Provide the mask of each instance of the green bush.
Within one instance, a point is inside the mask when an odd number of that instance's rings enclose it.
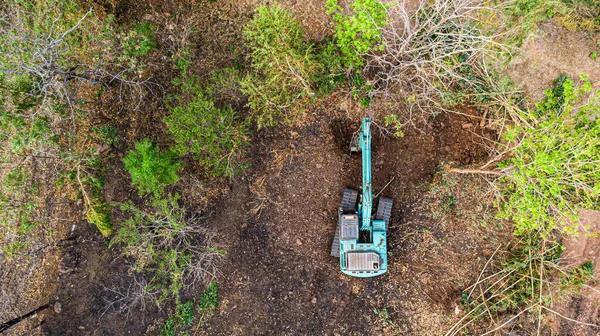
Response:
[[[0,180],[0,243],[3,243],[3,248],[9,257],[16,255],[37,242],[26,235],[41,225],[36,215],[39,202],[37,195],[39,191],[31,174],[30,170],[19,166],[5,172],[4,176]]]
[[[557,227],[573,234],[579,225],[577,209],[600,209],[600,172],[597,168],[597,161],[600,156],[600,120],[596,117],[600,111],[600,93],[592,94],[589,100],[582,102],[582,98],[591,91],[592,87],[586,76],[582,75],[583,84],[575,85],[571,79],[562,76],[554,89],[545,91],[546,98],[532,110],[522,112],[523,123],[509,128],[505,135],[507,140],[518,144],[511,152],[511,157],[498,165],[508,174],[500,179],[502,194],[500,216],[516,222],[516,234],[539,230],[546,234]]]
[[[149,193],[159,194],[163,192],[166,187],[175,183],[179,180],[177,172],[183,166],[178,160],[177,155],[170,151],[162,152],[148,140],[147,139],[135,143],[135,150],[130,150],[127,156],[122,160],[125,164],[125,170],[130,173],[133,185],[137,187],[140,194]]]
[[[113,230],[113,226],[112,222],[110,218],[109,208],[107,204],[103,202],[99,201],[95,201],[94,203],[87,205],[86,218],[89,223],[95,225],[103,236],[106,237],[110,236]]]
[[[168,317],[160,331],[159,335],[162,336],[175,336],[175,332],[177,327],[176,322],[174,317],[170,316],[171,317]]]
[[[246,166],[242,163],[243,149],[247,142],[248,122],[238,117],[231,107],[217,108],[201,91],[197,90],[196,94],[189,103],[181,102],[170,109],[171,115],[165,117],[164,121],[168,127],[168,133],[172,135],[175,143],[171,150],[179,155],[192,154],[206,170],[207,174],[218,176],[222,175],[231,176],[239,172]]]
[[[387,16],[387,9],[389,6],[376,0],[354,0],[350,5],[352,13],[348,14],[342,9],[337,0],[327,0],[326,5],[328,14],[332,14],[336,25],[335,42],[343,56],[343,61],[346,67],[352,70],[360,71],[364,63],[363,55],[370,51],[377,50],[382,48],[382,34],[380,28],[386,24]]]
[[[259,127],[270,126],[280,123],[291,123],[303,109],[302,103],[314,95],[311,79],[320,72],[320,65],[316,62],[312,52],[312,47],[307,41],[299,24],[289,12],[276,5],[271,7],[260,6],[253,18],[244,29],[245,42],[250,51],[251,68],[245,78],[241,82],[241,91],[248,96],[248,105],[255,116]]]
[[[218,283],[212,282],[203,292],[200,297],[198,308],[198,312],[201,313],[208,311],[214,311],[217,309],[219,301],[218,296]]]
[[[218,293],[218,283],[212,282],[203,292],[200,297],[198,305],[197,310],[200,315],[200,324],[204,324],[207,320],[213,316],[218,307],[219,302]]]
[[[188,301],[183,304],[176,307],[177,315],[183,325],[188,326],[192,324],[194,317],[194,302],[192,301]]]

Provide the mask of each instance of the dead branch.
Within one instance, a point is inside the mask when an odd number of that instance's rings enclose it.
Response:
[[[465,174],[479,174],[488,175],[505,176],[505,173],[497,171],[486,170],[476,169],[466,169],[452,168],[448,168],[448,171],[456,173]]]

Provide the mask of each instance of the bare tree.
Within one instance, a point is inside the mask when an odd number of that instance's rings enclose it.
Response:
[[[4,55],[0,57],[0,72],[5,74],[7,78],[16,78],[20,76],[29,76],[33,79],[30,93],[38,102],[34,116],[54,101],[64,102],[72,108],[78,98],[79,93],[87,86],[101,86],[112,92],[117,92],[115,96],[121,107],[125,106],[125,98],[137,100],[136,109],[139,105],[145,88],[150,88],[150,82],[146,79],[138,79],[136,66],[123,65],[114,61],[119,50],[110,44],[92,40],[90,36],[102,30],[97,20],[89,19],[95,15],[92,9],[87,12],[72,26],[65,26],[61,12],[57,14],[47,31],[32,28],[32,24],[28,21],[31,14],[15,6],[8,6],[0,9],[0,34],[3,45],[0,49]],[[75,34],[87,33],[82,37],[88,45],[79,46],[71,44],[79,43]],[[80,48],[89,53],[83,60],[79,58]]]
[[[138,309],[144,312],[149,304],[154,304],[159,297],[160,291],[152,287],[145,277],[135,275],[130,278],[129,286],[125,289],[104,287],[105,296],[104,294],[103,299],[106,304],[101,313],[101,317],[110,310],[114,310],[126,313],[126,318],[128,319],[133,310]]]
[[[371,74],[374,88],[372,95],[379,95],[396,102],[400,101],[408,106],[409,119],[412,123],[414,117],[423,117],[425,120],[432,111],[444,109],[442,101],[447,93],[452,91],[457,84],[469,87],[478,84],[476,79],[465,74],[466,66],[477,76],[486,66],[485,61],[496,57],[496,50],[506,48],[495,41],[495,36],[488,36],[476,28],[477,15],[484,7],[479,0],[446,0],[422,1],[416,10],[412,11],[404,1],[395,0],[388,9],[389,22],[381,28],[383,42],[381,51],[373,51],[367,58],[366,73]]]

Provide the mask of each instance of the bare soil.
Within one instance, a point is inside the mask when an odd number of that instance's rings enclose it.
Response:
[[[600,321],[600,285],[598,282],[598,276],[600,272],[600,238],[591,234],[600,232],[600,211],[586,210],[580,210],[580,219],[581,225],[579,229],[579,236],[575,237],[566,237],[563,242],[566,251],[563,254],[565,266],[575,267],[579,266],[588,261],[592,261],[594,266],[593,272],[595,276],[589,285],[582,288],[579,294],[573,297],[559,298],[556,303],[556,308],[558,312],[567,317],[580,322],[587,323],[588,325],[573,323],[564,319],[551,315],[551,320],[554,331],[557,335],[570,335],[577,336],[594,335],[598,333],[598,329],[589,325],[598,325]]]
[[[588,74],[592,83],[600,83],[600,62],[589,57],[592,52],[600,53],[600,34],[594,34],[583,31],[569,31],[557,26],[556,22],[549,23],[540,24],[538,33],[528,38],[523,45],[519,54],[507,69],[511,78],[525,90],[534,102],[542,99],[544,90],[551,88],[558,77],[563,74],[575,79],[577,79],[581,73]]]

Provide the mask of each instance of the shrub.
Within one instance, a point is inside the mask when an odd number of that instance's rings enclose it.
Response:
[[[156,41],[154,37],[154,31],[155,27],[148,22],[143,22],[135,27],[127,36],[127,42],[125,50],[125,55],[131,55],[139,57],[147,55],[148,53],[156,48]]]
[[[515,221],[517,234],[539,230],[546,233],[555,228],[562,228],[573,234],[579,225],[577,209],[598,209],[600,198],[600,172],[597,168],[597,159],[600,155],[600,121],[595,117],[600,111],[600,93],[596,92],[587,102],[581,102],[583,96],[591,91],[592,87],[586,76],[582,75],[583,84],[576,86],[570,78],[560,77],[554,89],[545,91],[546,98],[533,109],[522,113],[523,123],[509,128],[505,135],[507,140],[518,143],[511,152],[511,157],[499,165],[507,174],[499,180],[503,191],[501,197],[501,217]]]
[[[565,266],[561,259],[565,247],[558,242],[545,240],[536,232],[530,232],[509,250],[506,258],[499,263],[497,271],[488,269],[489,275],[482,272],[479,280],[464,290],[460,304],[467,313],[463,319],[455,324],[448,335],[459,335],[461,330],[465,328],[476,319],[483,319],[489,322],[488,317],[492,320],[502,320],[506,315],[513,316],[522,314],[532,321],[543,318],[543,313],[553,305],[553,301],[562,300],[566,294],[578,292],[584,284],[593,279],[593,263],[589,261],[577,267]],[[496,327],[493,323],[491,328]]]
[[[204,315],[209,314],[212,316],[213,312],[218,308],[219,301],[218,296],[218,283],[212,282],[203,292],[200,297],[199,303],[197,309],[200,314]]]
[[[250,49],[251,68],[246,77],[241,80],[241,91],[248,96],[248,105],[255,116],[259,127],[270,126],[280,122],[291,123],[297,115],[302,112],[302,103],[315,94],[310,81],[319,71],[319,65],[312,54],[312,47],[306,40],[299,24],[288,11],[276,5],[271,7],[263,6],[259,7],[253,19],[244,28],[245,45]]]
[[[346,14],[344,10],[339,5],[337,0],[327,0],[326,5],[328,14],[332,14],[336,25],[335,42],[343,56],[343,62],[348,69],[360,71],[364,63],[364,55],[373,50],[382,50],[382,33],[380,28],[386,24],[388,6],[376,0],[354,0],[350,5],[353,14]]]
[[[122,244],[122,254],[135,259],[131,268],[131,272],[148,272],[153,275],[149,285],[161,292],[157,304],[168,298],[174,298],[178,305],[180,301],[180,293],[183,288],[192,287],[211,279],[216,275],[217,269],[216,260],[224,254],[211,244],[212,233],[200,224],[200,217],[194,214],[187,214],[186,209],[179,205],[179,194],[168,194],[162,198],[152,197],[142,210],[131,202],[120,204],[120,208],[129,217],[121,225],[118,231],[111,241],[110,246]]]
[[[112,233],[113,229],[113,225],[110,218],[109,209],[108,205],[106,203],[96,200],[92,203],[87,205],[86,214],[86,218],[89,223],[95,225],[103,236],[108,237]]]
[[[192,154],[206,170],[209,175],[221,175],[232,176],[240,171],[245,167],[242,161],[243,149],[247,142],[248,122],[240,119],[231,107],[217,108],[201,91],[197,90],[196,94],[189,103],[180,102],[180,104],[170,108],[171,114],[163,119],[168,127],[168,133],[172,135],[176,145],[172,148],[173,152],[179,155]]]
[[[135,150],[130,150],[127,156],[122,160],[125,164],[125,170],[130,173],[133,185],[137,187],[140,194],[149,193],[159,194],[163,192],[165,187],[176,183],[179,179],[177,172],[182,165],[178,160],[176,155],[170,151],[162,152],[148,140],[147,139],[135,143]]]
[[[8,257],[18,254],[24,249],[30,247],[36,241],[26,235],[39,226],[37,211],[39,202],[38,191],[29,169],[19,166],[8,170],[7,168],[0,180],[0,241]]]

